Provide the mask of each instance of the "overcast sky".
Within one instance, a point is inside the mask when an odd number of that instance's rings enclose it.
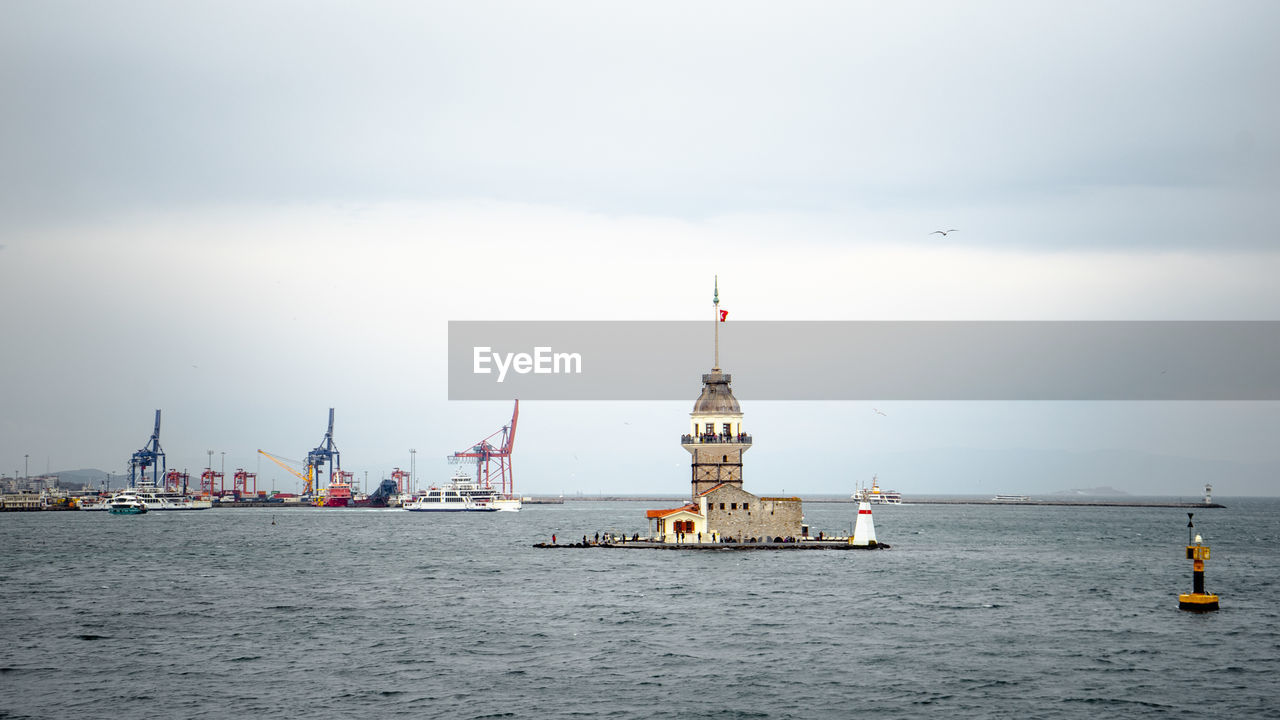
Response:
[[[15,2],[0,4],[0,369],[0,473],[91,467],[120,472],[150,434],[154,409],[164,409],[163,445],[171,466],[199,470],[212,449],[232,467],[258,468],[257,447],[298,459],[319,442],[331,406],[344,467],[376,480],[416,455],[422,480],[448,473],[442,459],[506,423],[508,404],[447,402],[444,354],[448,319],[694,319],[708,317],[712,276],[734,318],[768,320],[1280,320],[1280,250],[1273,210],[1280,183],[1279,5],[1273,2],[663,3],[223,3]],[[1274,403],[903,403],[874,414],[871,403],[758,403],[739,393],[756,444],[746,457],[748,490],[844,493],[873,474],[905,492],[1031,492],[1108,484],[1137,493],[1193,495],[1209,480],[1224,494],[1276,494],[1280,408]],[[677,444],[699,384],[691,377],[688,403],[525,403],[517,446],[518,488],[526,492],[687,492],[688,456]]]

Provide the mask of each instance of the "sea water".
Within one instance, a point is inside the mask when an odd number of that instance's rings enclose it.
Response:
[[[223,718],[474,718],[519,717],[875,718],[1276,717],[1280,710],[1280,500],[1225,498],[1226,509],[1200,509],[1194,519],[1212,550],[1206,585],[1221,596],[1221,612],[1201,615],[1178,611],[1177,594],[1192,588],[1185,511],[1168,508],[910,505],[875,508],[876,533],[893,548],[877,552],[675,552],[610,549],[541,550],[533,543],[645,530],[644,503],[578,501],[495,514],[424,514],[385,510],[251,509],[117,516],[86,511],[0,514],[0,717]],[[807,502],[804,514],[815,532],[849,532],[856,505]]]

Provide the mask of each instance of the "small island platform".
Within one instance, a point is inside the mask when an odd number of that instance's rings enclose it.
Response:
[[[533,547],[543,549],[573,549],[596,548],[665,550],[700,551],[811,550],[874,550],[889,549],[889,544],[879,543],[868,545],[852,545],[845,539],[807,540],[792,542],[694,543],[666,543],[650,539],[628,540],[611,541],[592,541],[573,543],[536,543]]]

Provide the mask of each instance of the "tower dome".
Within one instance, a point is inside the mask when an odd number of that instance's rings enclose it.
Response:
[[[730,387],[731,375],[716,370],[702,376],[704,385],[701,393],[695,402],[693,409],[693,415],[710,415],[741,414],[741,408]]]

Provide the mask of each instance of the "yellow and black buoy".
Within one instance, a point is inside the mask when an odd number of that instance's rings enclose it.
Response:
[[[1202,538],[1194,533],[1193,513],[1188,513],[1189,543],[1186,548],[1186,558],[1193,560],[1193,592],[1179,595],[1179,609],[1195,612],[1207,612],[1219,610],[1219,599],[1217,595],[1205,592],[1204,577],[1204,565],[1210,556],[1210,548],[1202,544]]]

